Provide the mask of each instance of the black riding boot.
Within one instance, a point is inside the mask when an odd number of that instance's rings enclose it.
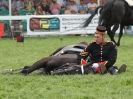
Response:
[[[126,71],[127,65],[123,64],[122,64],[119,69],[115,66],[111,66],[108,70],[109,73],[115,75],[113,74],[118,74],[122,73]]]
[[[108,68],[108,72],[113,75],[117,74],[118,72],[118,68],[116,66],[112,66]]]

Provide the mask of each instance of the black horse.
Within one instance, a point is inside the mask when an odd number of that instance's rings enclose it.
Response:
[[[49,56],[41,59],[33,64],[33,65],[27,67],[26,65],[23,70],[22,69],[21,73],[26,74],[28,74],[38,69],[43,68],[45,70],[46,74],[51,74],[51,70],[52,72],[53,70],[65,65],[66,66],[70,66],[65,64],[71,63],[70,64],[76,65],[80,64],[80,55],[79,57],[80,52],[84,50],[87,46],[87,43],[86,42],[82,42],[77,44],[71,45],[67,45],[69,46],[62,47],[58,49]]]
[[[98,25],[102,25],[106,27],[107,29],[107,33],[109,36],[111,40],[112,41],[118,46],[120,46],[120,41],[123,34],[124,25],[125,26],[133,25],[133,7],[129,6],[129,4],[124,0],[107,0],[106,4],[103,6],[96,7],[98,8],[94,11],[96,12],[92,14],[85,22],[83,27],[89,26],[87,25],[91,22],[92,18],[96,15],[94,14],[97,14],[99,10],[100,14]],[[120,27],[118,42],[116,42],[114,38],[116,30]],[[113,29],[110,28],[113,26]]]

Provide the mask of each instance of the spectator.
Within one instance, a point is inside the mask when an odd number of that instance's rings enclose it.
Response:
[[[26,8],[26,14],[33,14],[35,10],[34,8],[34,4],[33,0],[24,0],[25,10]]]
[[[41,5],[39,5],[37,6],[36,7],[34,14],[37,15],[44,15],[45,14],[45,10],[44,12]]]
[[[71,14],[71,10],[68,5],[67,7],[66,5],[65,9],[64,14]]]
[[[45,14],[51,14],[50,8],[49,4],[50,6],[50,2],[47,0],[42,0],[42,3],[41,1],[43,11],[45,11]]]
[[[50,5],[50,10],[52,13],[53,14],[59,14],[60,13],[61,5],[57,3],[57,0],[52,0],[51,7]]]
[[[72,14],[74,14],[78,13],[78,7],[75,1],[76,0],[69,0],[69,2],[68,6],[70,9]]]
[[[88,8],[88,13],[92,14],[93,13],[94,13],[95,8],[96,10],[97,4],[95,1],[96,0],[89,0],[91,1],[87,4]]]
[[[65,12],[65,6],[61,6],[60,13],[60,14],[64,14]]]
[[[82,1],[84,0],[80,0],[80,3],[78,7],[78,11],[80,14],[84,14],[87,13],[87,5]]]
[[[24,8],[24,2],[21,0],[17,0],[15,5],[15,9],[18,11]]]
[[[28,10],[32,10],[34,6],[34,4],[33,0],[24,0],[25,8]]]

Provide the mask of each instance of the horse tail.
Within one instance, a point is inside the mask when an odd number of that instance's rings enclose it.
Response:
[[[92,14],[91,15],[84,23],[83,27],[87,27],[89,25],[87,24],[91,24],[90,23],[93,18],[98,12],[99,9],[103,7],[104,6],[99,6],[94,10],[96,11]]]

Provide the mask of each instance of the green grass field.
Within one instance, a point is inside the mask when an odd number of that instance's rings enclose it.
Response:
[[[121,43],[121,45],[118,49],[118,59],[116,63],[118,67],[122,64],[124,63],[128,65],[127,71],[125,73],[118,75],[111,75],[109,74],[101,75],[95,74],[97,75],[88,74],[90,75],[67,75],[59,76],[41,75],[36,72],[34,72],[30,75],[26,76],[19,74],[0,74],[0,99],[133,99],[133,44],[133,36],[123,36]],[[29,38],[25,38],[25,40],[24,44],[18,43],[14,40],[5,38],[1,39],[0,40],[0,71],[6,69],[11,68],[13,69],[22,67],[26,65],[30,65],[41,58],[47,56],[60,46],[63,46],[69,44],[73,44],[82,41],[92,42],[92,36],[82,37],[84,36],[63,36],[61,40],[61,37]]]

